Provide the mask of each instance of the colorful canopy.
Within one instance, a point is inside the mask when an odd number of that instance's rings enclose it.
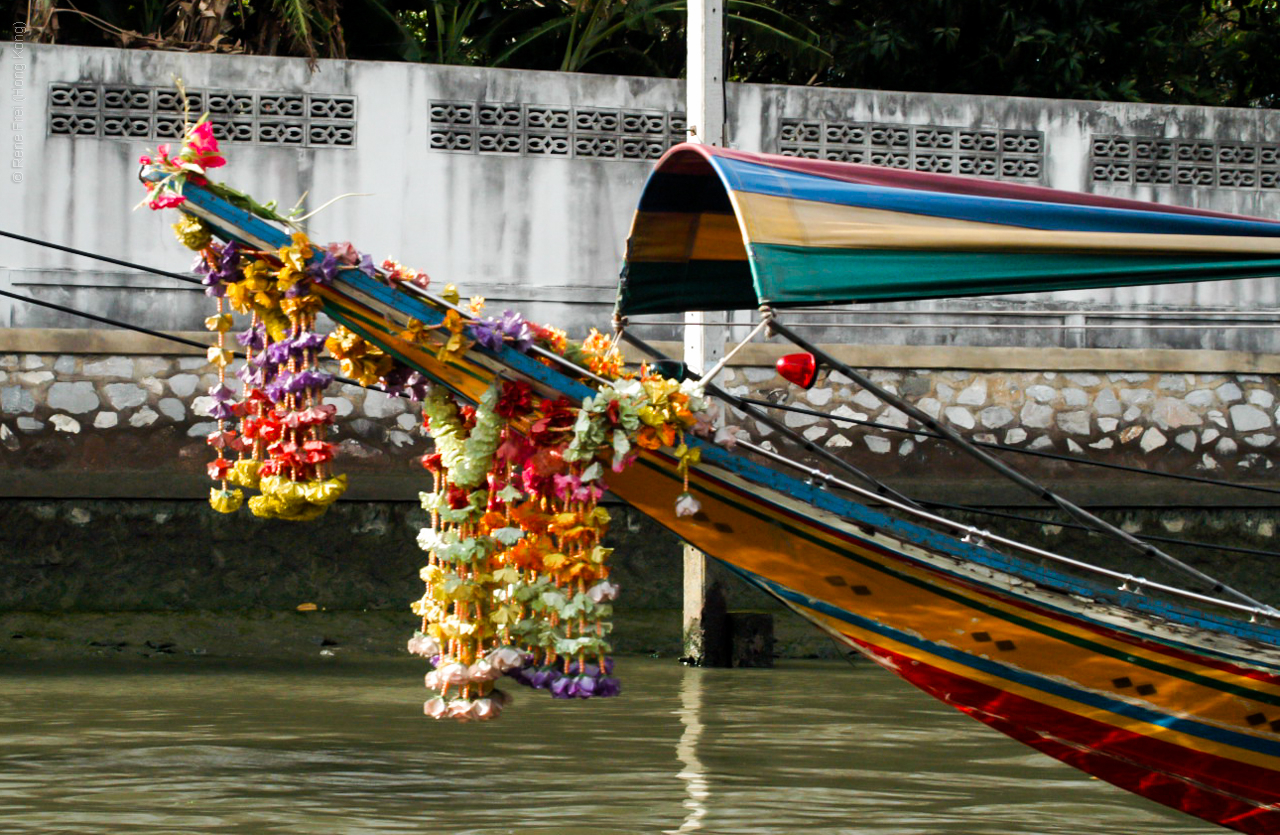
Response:
[[[736,151],[712,146],[684,144],[669,150],[659,161],[645,186],[632,227],[617,307],[622,314],[669,313],[685,311],[903,300],[1064,290],[1280,275],[1280,222],[1193,209],[967,178]]]

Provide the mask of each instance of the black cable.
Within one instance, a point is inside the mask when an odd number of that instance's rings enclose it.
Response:
[[[133,263],[110,257],[96,254],[2,230],[0,231],[1,236],[73,254],[84,257],[170,278],[188,283],[201,284],[200,279]]]
[[[1192,475],[1154,471],[1127,465],[1098,461],[1057,453],[1021,448],[1002,444],[970,440],[976,446],[1079,464],[1130,472],[1148,476],[1188,481],[1208,485],[1275,494],[1280,494],[1280,489],[1256,485],[1235,483]],[[802,407],[773,403],[769,401],[749,398],[740,398],[744,402],[776,409],[810,415],[835,421],[851,423],[881,430],[891,431],[945,440],[940,434],[925,430],[893,426],[872,421],[834,415]]]
[[[933,509],[942,509],[1039,524],[1050,524],[1060,527],[1086,531],[1095,535],[1100,535],[1098,531],[1088,526],[1077,523],[1046,519],[964,505],[957,505],[940,502],[920,501],[923,506]],[[1170,537],[1146,535],[1136,537],[1145,541],[1161,542],[1197,548],[1218,550],[1257,556],[1280,558],[1280,552],[1276,552],[1181,539]]]
[[[130,324],[82,311],[52,302],[28,297],[0,289],[0,295],[52,309],[61,312],[81,317],[116,327],[134,331],[155,337],[206,350],[212,345],[203,343],[144,327]]]
[[[803,350],[812,354],[881,400],[897,408],[921,424],[940,434],[968,455],[1044,501],[1056,506],[1072,517],[1110,536],[1142,554],[1183,572],[1206,584],[1215,592],[1222,592],[1260,610],[1275,610],[1231,586],[1165,553],[1150,543],[1141,540],[1083,508],[1042,484],[1035,481],[994,455],[975,445],[968,439],[895,393],[889,391],[795,332],[788,326],[773,320],[772,329]]]
[[[112,326],[145,334],[157,338],[206,350],[215,346],[209,343],[203,343],[163,332],[89,313],[52,302],[24,296],[0,289],[0,295],[95,321]],[[369,389],[373,387],[345,377],[334,375],[334,381]],[[233,351],[233,355],[243,358],[245,353]],[[408,395],[400,394],[403,398]]]

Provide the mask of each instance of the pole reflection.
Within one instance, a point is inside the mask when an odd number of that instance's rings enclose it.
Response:
[[[704,731],[702,719],[704,681],[703,670],[695,668],[685,668],[680,687],[680,709],[678,713],[683,727],[680,739],[676,746],[676,755],[683,767],[676,776],[684,782],[687,796],[682,805],[687,810],[684,821],[678,829],[665,830],[667,834],[693,832],[701,829],[707,812],[707,804],[710,794],[706,770],[698,755],[698,746]]]

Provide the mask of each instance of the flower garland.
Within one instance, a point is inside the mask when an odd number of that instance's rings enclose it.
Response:
[[[301,521],[318,517],[346,490],[346,477],[329,472],[335,446],[326,440],[326,429],[336,410],[321,401],[334,376],[319,370],[320,350],[326,339],[313,331],[322,300],[311,287],[331,283],[343,253],[327,252],[322,257],[301,231],[292,236],[291,243],[273,252],[252,252],[235,243],[217,245],[199,217],[187,215],[174,224],[175,233],[185,245],[200,252],[195,269],[218,308],[205,327],[216,334],[218,344],[208,349],[208,359],[217,369],[218,381],[209,391],[209,415],[217,421],[217,430],[206,437],[216,456],[206,469],[218,486],[211,489],[210,504],[218,512],[233,513],[245,503],[243,488],[256,489],[261,493],[246,502],[256,516]],[[167,144],[139,160],[164,175],[156,182],[146,181],[153,211],[182,205],[186,199],[180,191],[187,181],[208,187],[207,170],[225,164],[206,116],[185,132],[182,149],[172,158]],[[234,322],[230,310],[250,316],[249,326],[238,338],[247,358],[239,373],[244,391],[239,400],[225,373],[235,357],[225,342]],[[239,418],[237,429],[228,428],[233,418]]]
[[[476,345],[487,351],[545,349],[610,380],[577,407],[565,398],[541,399],[527,382],[496,381],[473,407],[459,404],[443,387],[429,388],[423,377],[359,335],[340,326],[326,337],[314,331],[322,300],[313,288],[330,284],[343,270],[426,289],[429,277],[389,259],[377,267],[347,242],[318,248],[300,231],[275,252],[256,251],[235,243],[219,245],[199,218],[184,215],[173,227],[180,241],[200,253],[196,269],[218,309],[205,322],[218,341],[207,353],[219,376],[208,394],[217,428],[207,439],[217,456],[209,465],[212,507],[227,514],[246,504],[258,516],[296,520],[314,519],[344,492],[347,478],[330,473],[335,448],[325,436],[337,410],[322,399],[333,376],[318,368],[322,347],[355,382],[423,401],[424,423],[436,446],[422,461],[434,484],[419,497],[432,522],[417,538],[428,559],[420,573],[425,593],[411,607],[422,619],[408,650],[433,661],[424,683],[436,694],[423,705],[427,716],[473,721],[496,718],[510,699],[494,685],[503,676],[561,699],[617,696],[608,636],[618,586],[609,579],[610,548],[603,546],[611,515],[599,504],[607,489],[606,472],[623,472],[643,449],[672,448],[686,485],[674,508],[680,517],[701,511],[688,486],[688,469],[699,462],[699,448],[687,443],[687,432],[733,444],[733,426],[719,429],[697,383],[668,380],[642,366],[638,374],[627,372],[614,340],[594,330],[579,344],[555,327],[536,325],[513,311],[483,318],[484,299],[476,295],[460,308],[461,295],[451,283],[440,294],[451,306],[434,326],[410,318],[398,335],[448,358]],[[207,182],[206,171],[224,164],[209,123],[203,119],[187,132],[176,157],[166,145],[141,161],[164,175],[148,185],[151,209],[181,207],[186,181],[205,186],[265,218],[284,220],[244,195]],[[234,355],[225,343],[236,313],[249,317],[248,326],[237,338],[245,354],[239,395],[227,381]],[[260,491],[245,502],[244,489]]]

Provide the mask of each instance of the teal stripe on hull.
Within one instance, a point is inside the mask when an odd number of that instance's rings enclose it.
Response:
[[[824,299],[844,299],[861,302],[879,302],[1149,285],[1153,283],[1181,283],[1220,279],[1280,276],[1280,258],[1223,258],[1143,255],[1127,256],[1038,253],[956,252],[824,248],[763,244],[751,244],[751,261],[761,302],[783,305],[805,304]]]

